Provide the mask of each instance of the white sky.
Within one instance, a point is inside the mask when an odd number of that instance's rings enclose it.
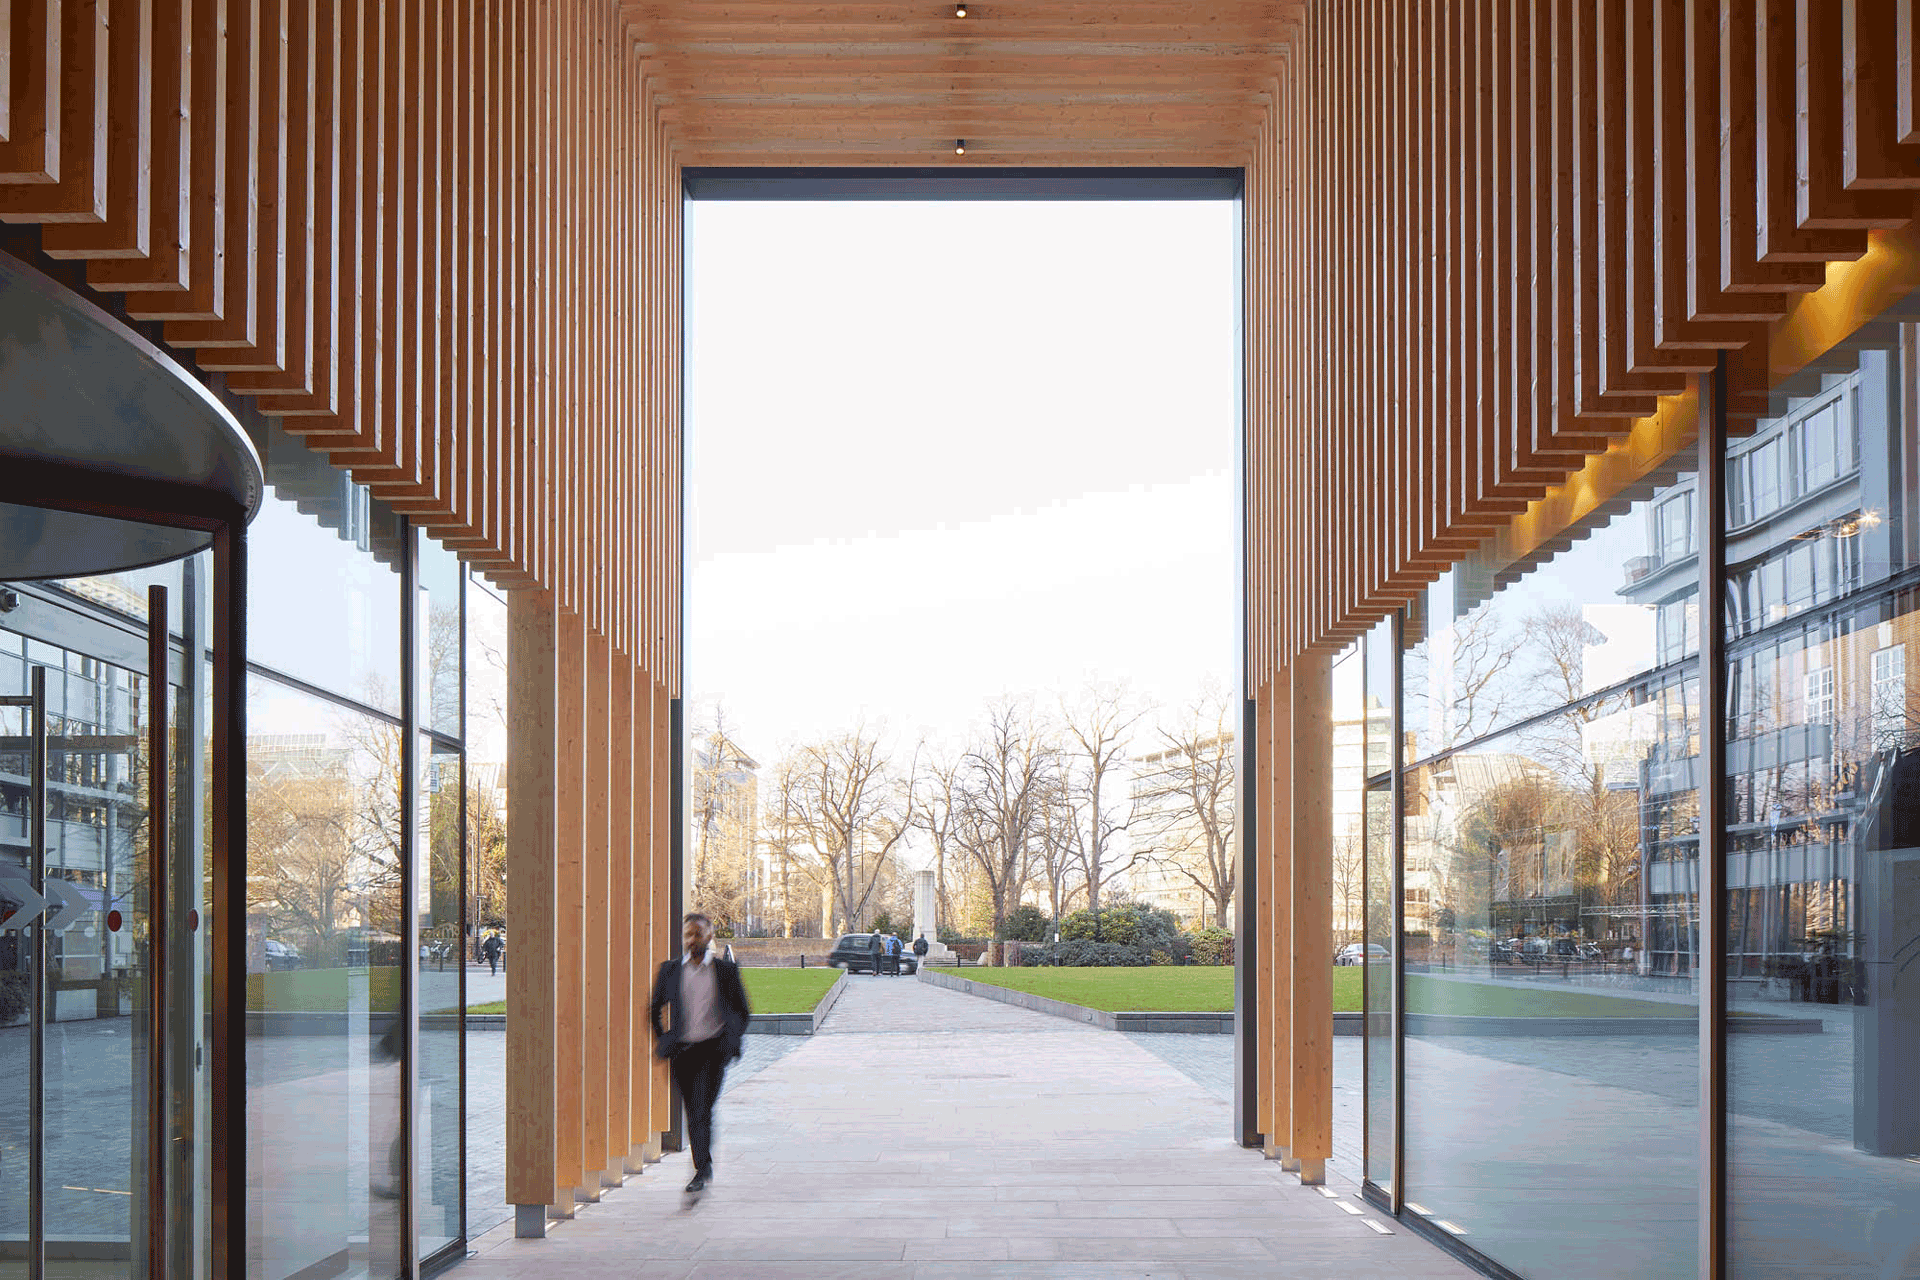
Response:
[[[1091,679],[1120,680],[1168,705],[1192,699],[1208,679],[1227,689],[1236,667],[1236,212],[1230,203],[693,202],[688,209],[688,541],[686,688],[690,725],[720,696],[740,745],[768,761],[788,743],[869,723],[900,740],[957,738],[994,695],[1031,692],[1046,703]]]

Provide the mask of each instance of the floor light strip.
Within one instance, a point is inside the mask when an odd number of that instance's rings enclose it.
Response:
[[[1368,1218],[1363,1218],[1364,1224],[1378,1234],[1383,1235],[1391,1235],[1395,1233],[1392,1230],[1381,1223],[1375,1220]]]

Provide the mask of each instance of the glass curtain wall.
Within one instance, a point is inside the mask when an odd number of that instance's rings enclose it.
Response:
[[[1729,1257],[1736,1275],[1920,1275],[1920,709],[1907,653],[1920,637],[1920,557],[1916,552],[1918,325],[1892,320],[1774,393],[1776,412],[1727,447],[1724,647],[1729,679],[1725,724],[1725,942],[1730,1034],[1727,1045]]]
[[[1697,731],[1698,559],[1691,519],[1692,477],[1685,472],[1646,479],[1572,530],[1526,550],[1500,540],[1446,574],[1405,612],[1402,635],[1401,959],[1404,967],[1403,1202],[1407,1211],[1523,1275],[1679,1277],[1695,1274],[1698,1178]]]
[[[1393,719],[1396,694],[1394,687],[1393,622],[1387,621],[1368,634],[1362,646],[1366,756],[1364,794],[1364,960],[1363,995],[1364,1023],[1364,1178],[1390,1195],[1394,1184],[1397,1101],[1396,1093],[1393,952],[1397,931],[1395,913],[1395,861],[1392,814],[1393,771],[1396,765]]]
[[[1400,701],[1385,747],[1399,771],[1369,763],[1367,825],[1366,937],[1392,944],[1394,962],[1367,969],[1366,1172],[1370,1193],[1467,1250],[1523,1276],[1691,1276],[1699,1273],[1699,1208],[1711,1158],[1701,1106],[1702,1010],[1724,965],[1727,1035],[1713,1049],[1726,1082],[1725,1273],[1737,1276],[1920,1276],[1920,697],[1907,655],[1920,633],[1920,327],[1911,298],[1770,391],[1763,416],[1730,422],[1720,502],[1703,503],[1689,442],[1652,473],[1602,484],[1589,515],[1533,536],[1519,524],[1447,574],[1367,642],[1367,690]],[[1726,705],[1706,711],[1700,695],[1702,573],[1721,577],[1726,598],[1705,659],[1727,673]],[[1701,887],[1717,879],[1726,921],[1714,957],[1702,954]],[[1703,831],[1702,787],[1716,788],[1722,825]],[[1707,735],[1715,735],[1722,776],[1705,776]],[[1702,520],[1716,519],[1723,548],[1700,546]]]
[[[465,620],[467,760],[465,800],[466,861],[465,872],[469,976],[465,992],[466,1168],[466,1235],[474,1240],[512,1216],[505,1195],[504,1071],[505,1055],[505,968],[509,960],[505,862],[506,840],[506,797],[505,793],[507,605],[479,579],[469,579]]]
[[[271,490],[249,533],[248,630],[248,1173],[249,1275],[390,1277],[456,1255],[463,1235],[461,1015],[468,967],[464,912],[463,568],[323,460],[269,427],[256,432]]]

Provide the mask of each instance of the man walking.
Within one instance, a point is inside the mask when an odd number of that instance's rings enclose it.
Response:
[[[884,944],[881,936],[876,930],[870,936],[869,953],[873,976],[881,976],[883,969]]]
[[[655,1054],[669,1062],[674,1083],[680,1094],[693,1158],[694,1175],[684,1189],[689,1196],[697,1196],[709,1183],[712,1172],[712,1117],[727,1063],[738,1058],[751,1013],[737,965],[712,949],[713,927],[707,916],[693,912],[683,919],[683,957],[661,963],[652,992],[648,1015],[656,1039]],[[661,1010],[670,1009],[670,1025],[662,1027]]]
[[[498,976],[498,963],[504,947],[502,940],[497,932],[490,932],[483,943],[481,950],[490,967],[490,976]]]

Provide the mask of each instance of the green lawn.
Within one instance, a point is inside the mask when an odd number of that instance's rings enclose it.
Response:
[[[1222,1012],[1232,1010],[1233,968],[1226,966],[1155,966],[1151,967],[1025,968],[966,968],[953,972],[955,976],[1105,1011],[1135,1011]]]
[[[1672,1018],[1696,1019],[1698,1011],[1691,1005],[1653,1001],[1541,985],[1523,988],[1413,974],[1407,976],[1407,1011],[1411,1014],[1436,1014],[1497,1017]]]
[[[743,967],[741,971],[751,1007],[755,1013],[795,1013],[813,1011],[840,971],[829,969],[798,969]],[[472,1014],[505,1014],[505,1002],[496,1001],[470,1006],[468,1012]]]
[[[363,980],[366,984],[365,1007],[376,1010],[395,1010],[399,1009],[401,972],[394,966],[364,969],[326,968],[247,974],[247,1006],[250,1011],[295,1012],[345,1012],[349,1007],[350,981]]]
[[[1233,971],[1228,967],[1192,967],[1126,968],[963,968],[954,975],[1105,1011],[1228,1011],[1232,1009]],[[1407,1006],[1410,1013],[1513,1017],[1695,1017],[1692,1006],[1544,986],[1520,988],[1415,974],[1408,975]],[[1331,970],[1334,1012],[1361,1012],[1364,967],[1335,965]]]

